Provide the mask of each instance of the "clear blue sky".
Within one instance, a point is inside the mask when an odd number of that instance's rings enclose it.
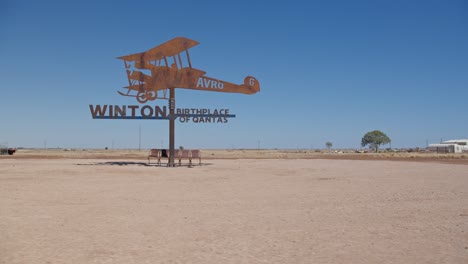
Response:
[[[325,148],[325,141],[332,141],[335,148],[359,148],[362,135],[371,130],[382,130],[392,139],[392,147],[425,147],[427,139],[431,143],[445,139],[468,138],[468,0],[420,1],[371,0],[365,1],[138,1],[42,1],[0,0],[0,142],[16,147],[44,147],[95,148],[113,147],[118,148],[138,148],[139,125],[142,131],[142,148],[168,146],[168,121],[106,120],[92,120],[88,104],[108,104],[129,105],[137,103],[134,99],[120,96],[117,91],[128,84],[122,62],[115,57],[146,50],[178,36],[184,36],[201,42],[190,53],[193,66],[206,71],[209,76],[240,84],[247,75],[256,76],[260,83],[262,92],[253,95],[214,93],[177,89],[177,107],[200,108],[227,108],[238,117],[224,124],[176,124],[176,145],[191,148],[257,148],[259,141],[262,148]]]

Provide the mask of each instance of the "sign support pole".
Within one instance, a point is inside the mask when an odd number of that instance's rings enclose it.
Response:
[[[175,167],[174,159],[175,153],[175,118],[172,118],[169,121],[169,162],[168,166],[171,167]],[[170,97],[169,101],[170,117],[174,117],[175,113],[175,88],[170,88]]]

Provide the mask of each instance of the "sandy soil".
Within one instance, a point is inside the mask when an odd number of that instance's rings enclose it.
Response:
[[[468,263],[468,166],[461,164],[446,164],[435,162],[410,162],[379,160],[306,159],[205,159],[203,166],[170,168],[149,166],[142,160],[130,158],[121,159],[57,158],[21,158],[20,153],[12,157],[0,158],[0,263],[291,263]]]

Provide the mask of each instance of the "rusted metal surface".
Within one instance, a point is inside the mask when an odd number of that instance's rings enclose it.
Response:
[[[167,99],[167,90],[171,88],[179,88],[206,91],[232,93],[254,94],[260,91],[260,85],[256,78],[251,76],[245,77],[243,84],[236,84],[210,77],[205,76],[206,72],[192,67],[192,63],[188,50],[193,47],[199,44],[197,41],[182,37],[178,37],[171,40],[144,52],[118,57],[123,60],[126,69],[129,85],[124,87],[127,91],[118,93],[124,96],[136,97],[138,102],[143,103],[157,99]]]
[[[199,44],[197,41],[182,37],[177,37],[147,51],[139,53],[118,57],[120,59],[124,61],[129,85],[125,87],[126,93],[118,91],[120,95],[135,97],[139,103],[144,103],[158,99],[168,99],[170,112],[170,116],[174,116],[175,112],[175,89],[179,88],[206,91],[232,93],[254,94],[260,91],[260,87],[259,83],[255,77],[249,76],[245,77],[243,84],[236,84],[210,77],[205,76],[206,72],[192,67],[192,63],[188,50],[193,47]],[[174,167],[175,147],[175,119],[171,118],[169,122],[169,161],[168,166]],[[169,89],[169,98],[166,96]]]
[[[130,61],[141,61],[148,62],[162,59],[165,57],[171,57],[178,54],[183,51],[191,48],[199,44],[199,42],[183,37],[177,37],[153,48],[145,52],[138,53],[119,57],[118,58],[123,60]]]

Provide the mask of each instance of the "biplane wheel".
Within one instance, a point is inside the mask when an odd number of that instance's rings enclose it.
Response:
[[[146,103],[148,100],[146,96],[146,92],[138,92],[137,96],[136,98],[139,103]]]
[[[152,101],[156,99],[157,97],[157,93],[154,91],[149,91],[151,92],[147,92],[146,95],[146,99],[150,101]]]

